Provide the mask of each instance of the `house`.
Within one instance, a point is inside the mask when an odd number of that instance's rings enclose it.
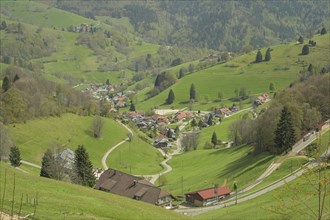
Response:
[[[137,200],[161,206],[164,206],[171,203],[171,201],[176,198],[166,191],[160,188],[155,186],[149,182],[142,178],[127,174],[117,170],[109,169],[102,173],[94,188],[100,190],[111,193],[126,197]]]
[[[223,107],[219,109],[215,111],[214,110],[215,115],[225,116],[229,116],[233,113],[232,112],[229,108]]]
[[[152,144],[153,145],[158,148],[171,147],[172,147],[172,144],[171,144],[166,136],[162,134],[159,134],[155,140]]]
[[[185,198],[187,202],[192,204],[196,206],[206,206],[211,205],[217,202],[226,198],[230,195],[230,191],[227,187],[217,186],[218,187],[214,187],[197,191],[188,193],[185,194]]]
[[[64,163],[64,167],[68,169],[72,169],[74,163],[75,153],[70,149],[68,148],[64,150],[58,154],[58,155]]]
[[[191,118],[193,115],[193,113],[188,111],[180,111],[176,113],[175,118],[176,121],[179,121]]]
[[[266,93],[261,94],[263,95],[258,96],[256,100],[255,99],[255,104],[257,105],[261,105],[270,100],[270,96]]]

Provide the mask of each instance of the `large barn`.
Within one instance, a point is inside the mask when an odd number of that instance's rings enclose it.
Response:
[[[230,195],[230,191],[227,187],[223,187],[221,186],[219,187],[214,187],[197,191],[188,193],[185,194],[185,198],[187,202],[192,204],[196,206],[206,206],[211,205],[219,201],[224,199]]]
[[[169,204],[174,198],[174,196],[158,187],[155,186],[146,180],[142,178],[127,174],[117,170],[109,169],[102,173],[99,179],[96,184],[95,188],[104,191],[119,195],[149,203],[157,205],[162,206]]]

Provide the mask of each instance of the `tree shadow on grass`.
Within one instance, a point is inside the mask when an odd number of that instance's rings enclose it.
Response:
[[[274,157],[273,155],[265,154],[263,154],[255,155],[250,152],[243,157],[233,161],[225,166],[224,171],[221,175],[219,173],[218,177],[226,177],[230,176],[231,179],[235,179],[247,172],[249,172],[260,166],[262,166],[270,162]]]

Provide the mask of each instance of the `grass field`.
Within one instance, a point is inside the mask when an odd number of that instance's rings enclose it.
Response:
[[[15,1],[3,0],[5,1],[1,1],[1,7],[9,11],[10,11],[11,16],[15,17],[20,18],[21,21],[43,27],[55,28],[59,29],[68,27],[71,25],[76,26],[85,23],[91,24],[92,23],[96,24],[96,21],[91,20],[75,14],[47,6],[47,5],[35,2],[25,0]]]
[[[254,199],[242,203],[196,216],[195,219],[300,219],[317,219],[318,207],[318,194],[315,188],[317,188],[317,184],[318,175],[314,174],[303,176],[275,190]],[[330,194],[328,189],[329,185],[329,181],[328,180],[327,192],[325,197],[323,217],[322,219],[330,219]],[[321,173],[321,178],[330,176],[330,169],[327,169]]]
[[[230,125],[235,121],[239,119],[244,115],[250,112],[248,111],[250,110],[244,110],[244,111],[237,113],[227,118],[224,118],[221,123],[216,125],[212,126],[202,129],[200,134],[198,148],[201,149],[202,149],[205,144],[205,142],[207,142],[211,143],[211,139],[213,132],[217,132],[216,133],[218,140],[225,141],[231,141],[228,136]]]
[[[13,182],[15,173],[15,194],[14,213],[18,213],[20,205],[20,201],[23,195],[21,217],[34,212],[33,199],[37,198],[36,194],[38,194],[38,204],[36,208],[36,214],[34,219],[187,219],[188,217],[164,209],[153,205],[137,201],[112,194],[76,185],[68,183],[35,176],[23,173],[11,167],[3,162],[1,162],[1,170],[0,187],[1,203],[3,202],[4,213],[10,213],[12,202]],[[5,180],[6,182],[6,191],[3,190]],[[2,201],[4,191],[5,192],[4,201]],[[8,178],[4,178],[5,172],[7,177]]]
[[[245,88],[251,94],[258,94],[269,91],[269,84],[273,83],[277,91],[289,86],[290,83],[295,81],[300,71],[307,68],[310,63],[320,69],[328,64],[329,58],[329,34],[321,36],[315,36],[313,40],[317,41],[317,46],[310,48],[310,54],[304,56],[298,55],[301,53],[302,45],[297,45],[293,43],[284,45],[272,46],[273,51],[271,53],[272,59],[268,62],[264,62],[256,64],[251,63],[255,60],[256,51],[237,57],[226,63],[216,65],[210,68],[205,69],[186,76],[179,80],[172,86],[158,95],[146,101],[136,105],[137,109],[150,109],[151,107],[160,106],[164,103],[171,88],[174,92],[175,96],[175,101],[171,106],[175,108],[188,107],[190,85],[194,82],[196,89],[198,98],[200,102],[195,104],[194,108],[204,110],[216,104],[212,103],[205,105],[200,105],[205,96],[210,100],[216,100],[218,92],[222,92],[225,98],[235,97],[235,89]],[[266,49],[261,49],[263,55]],[[165,105],[161,108],[168,108],[169,106]],[[216,106],[222,105],[220,101]]]
[[[234,181],[238,181],[237,182],[241,188],[254,181],[269,165],[274,158],[274,156],[265,153],[257,155],[251,154],[252,147],[244,146],[226,149],[210,150],[199,150],[193,151],[176,156],[171,160],[169,162],[173,169],[171,172],[165,175],[166,183],[164,187],[176,195],[204,188],[212,187],[216,183],[221,185],[225,184],[231,189]]]
[[[82,117],[71,114],[65,114],[60,117],[52,117],[44,119],[38,119],[29,121],[25,124],[17,124],[8,126],[9,131],[13,140],[20,149],[23,161],[26,160],[40,165],[43,154],[50,145],[57,143],[64,147],[68,147],[74,150],[80,145],[84,145],[94,166],[101,167],[101,159],[106,151],[112,146],[126,138],[127,130],[114,121],[109,119],[104,118],[105,123],[102,137],[100,139],[96,139],[91,136],[89,132],[92,124],[92,117]]]
[[[164,160],[164,159],[158,150],[153,146],[143,141],[137,137],[134,137],[133,140],[122,145],[112,152],[108,158],[107,163],[109,167],[120,170],[127,173],[131,173],[136,175],[147,174],[154,174],[159,172],[163,169],[160,165],[160,162]]]

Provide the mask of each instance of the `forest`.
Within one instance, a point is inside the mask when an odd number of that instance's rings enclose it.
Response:
[[[272,4],[268,4],[268,1],[219,1],[215,0],[199,1],[113,1],[98,1],[98,4],[94,4],[93,1],[81,1],[79,5],[71,1],[65,1],[55,0],[51,3],[62,9],[68,10],[86,17],[93,18],[97,16],[108,16],[114,18],[128,17],[133,26],[135,31],[141,34],[145,39],[155,43],[177,45],[188,47],[204,47],[217,50],[239,52],[243,47],[251,46],[255,49],[269,45],[288,42],[297,35],[311,33],[329,25],[329,19],[328,6],[326,1],[318,1],[318,5],[311,1],[272,1]]]

